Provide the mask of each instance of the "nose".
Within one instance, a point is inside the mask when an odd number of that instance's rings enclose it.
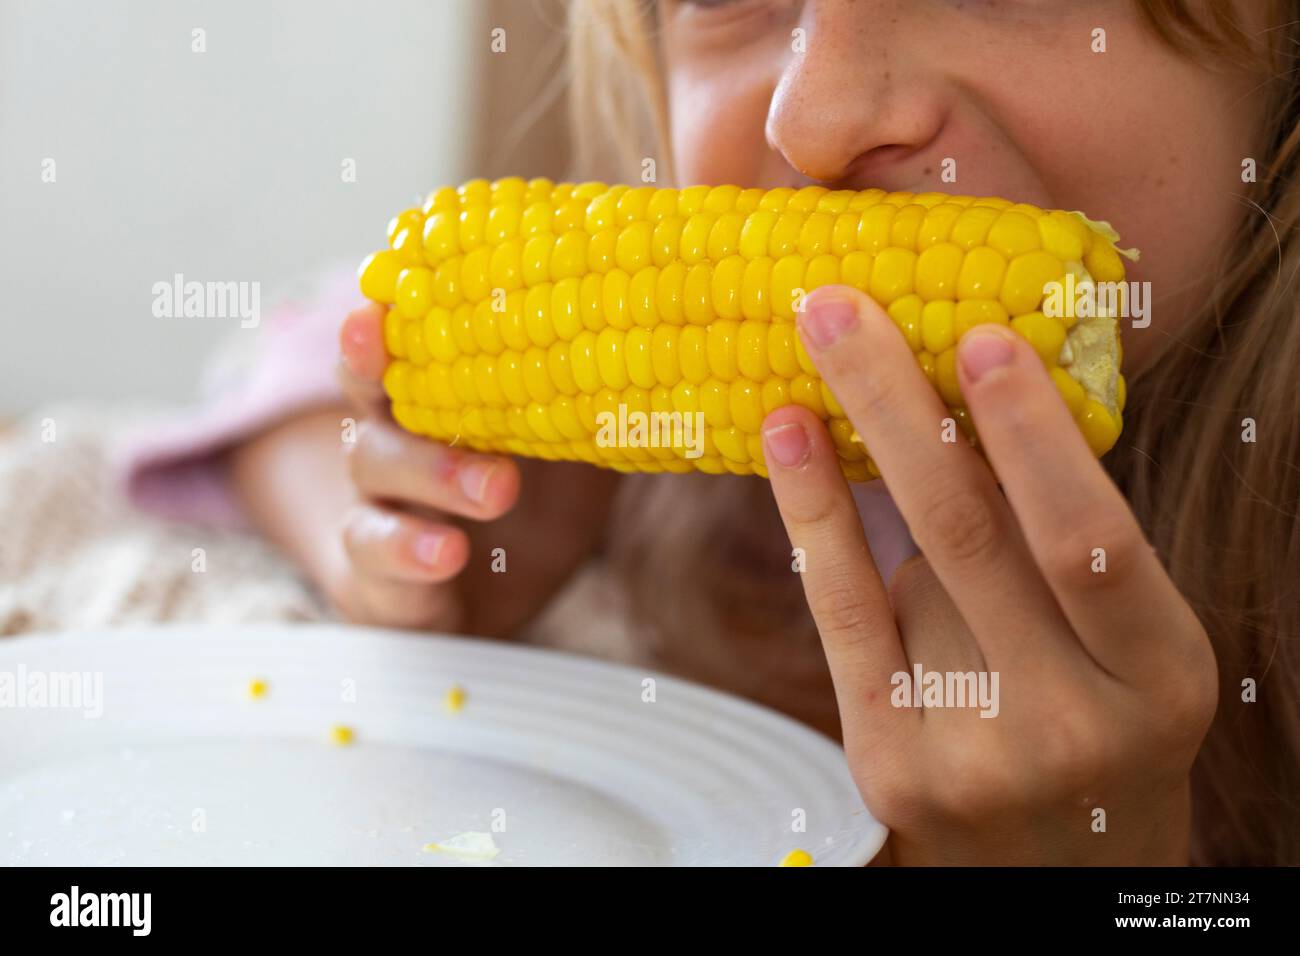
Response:
[[[941,76],[925,55],[925,49],[907,38],[924,36],[912,0],[809,0],[799,24],[804,36],[793,35],[793,53],[779,79],[767,115],[765,132],[769,145],[795,170],[816,181],[853,189],[871,186],[901,190],[923,175],[923,167],[938,160],[922,153],[938,136],[945,118]]]

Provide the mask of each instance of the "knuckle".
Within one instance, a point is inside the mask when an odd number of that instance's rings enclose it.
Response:
[[[934,785],[935,809],[947,818],[958,821],[984,820],[1006,808],[1011,801],[1009,788],[1001,767],[1005,762],[991,758],[987,749],[975,747],[963,747],[953,752],[945,762],[941,778]]]
[[[1044,550],[1041,560],[1042,569],[1048,578],[1070,588],[1080,590],[1100,590],[1119,581],[1133,569],[1146,545],[1130,516],[1113,509],[1101,513],[1081,514],[1065,521],[1060,536]],[[1104,558],[1105,572],[1101,571],[1098,561]]]
[[[355,563],[358,559],[361,550],[362,536],[361,530],[364,522],[367,509],[363,506],[357,505],[348,509],[341,520],[339,528],[341,539],[346,553],[351,561]]]
[[[895,387],[888,369],[884,368],[882,362],[882,368],[868,372],[860,372],[855,368],[842,370],[843,375],[851,377],[852,384],[848,390],[854,395],[855,411],[860,412],[864,420],[883,420],[901,417],[898,406],[900,390]]]
[[[976,490],[962,486],[952,488],[940,488],[937,494],[930,496],[930,503],[918,525],[917,542],[925,553],[938,556],[952,563],[970,563],[984,561],[997,549],[1001,536],[1001,524],[990,501]]]
[[[869,629],[878,623],[880,612],[861,583],[839,571],[828,577],[818,580],[811,589],[810,600],[819,629],[823,635],[841,641],[859,640],[867,637]]]
[[[906,829],[921,817],[926,805],[926,796],[919,791],[912,773],[887,770],[883,772],[878,771],[868,774],[860,773],[856,775],[856,782],[865,805],[876,818],[891,828]],[[878,764],[880,755],[872,755],[870,759]]]
[[[1013,435],[1017,444],[1021,444],[1044,430],[1042,404],[1031,400],[1025,393],[1023,378],[1013,365],[1010,374],[984,377],[978,384],[983,400],[981,407],[981,431],[986,432],[992,429],[997,429]]]
[[[1087,789],[1102,775],[1114,756],[1101,723],[1093,718],[1086,708],[1058,706],[1056,713],[1040,722],[1035,746],[1038,762],[1044,779],[1052,781],[1063,793],[1072,794]]]
[[[836,512],[836,503],[829,494],[807,493],[808,489],[800,488],[785,502],[785,508],[794,530],[806,532],[811,529],[819,529],[833,522]]]
[[[1199,648],[1185,656],[1172,679],[1162,683],[1160,707],[1165,716],[1165,724],[1171,736],[1177,740],[1185,740],[1198,744],[1208,730],[1216,713],[1219,699],[1219,678],[1217,664],[1208,640],[1203,638]]]
[[[342,521],[341,535],[345,551],[353,565],[366,566],[373,563],[376,555],[376,545],[390,539],[400,529],[400,522],[395,514],[370,505],[358,504],[348,509]]]

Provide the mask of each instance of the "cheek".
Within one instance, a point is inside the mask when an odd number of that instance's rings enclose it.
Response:
[[[1143,292],[1151,325],[1137,329],[1124,322],[1125,368],[1135,372],[1200,308],[1224,250],[1224,240],[1248,208],[1241,178],[1241,159],[1251,153],[1263,121],[1260,97],[1249,95],[1256,78],[1211,71],[1152,42],[1143,46],[1110,51],[1105,84],[1091,87],[1092,106],[1084,112],[1061,110],[1060,103],[1079,97],[1043,64],[1037,68],[1040,82],[1004,99],[1003,126],[1036,171],[1049,202],[1112,222],[1121,235],[1121,245],[1141,249],[1141,261],[1127,266],[1129,280],[1151,284]],[[1061,77],[1079,76],[1085,63],[1063,73]]]
[[[679,185],[736,183],[743,186],[764,185],[780,166],[766,143],[764,130],[773,86],[759,78],[747,78],[734,72],[711,78],[694,76],[678,71],[669,82],[669,108],[671,119],[671,147]]]
[[[1142,84],[1151,105],[1145,111],[1126,111],[1131,119],[1116,123],[1094,143],[1096,180],[1089,183],[1089,205],[1112,217],[1126,244],[1142,250],[1142,259],[1129,268],[1130,279],[1149,284],[1150,325],[1143,329],[1125,328],[1126,361],[1136,371],[1154,355],[1157,346],[1179,330],[1200,308],[1227,251],[1226,241],[1242,217],[1251,212],[1241,174],[1242,156],[1259,155],[1254,141],[1263,119],[1258,98],[1249,98],[1247,82],[1234,83],[1231,78],[1187,75],[1184,83],[1162,86],[1163,76]]]

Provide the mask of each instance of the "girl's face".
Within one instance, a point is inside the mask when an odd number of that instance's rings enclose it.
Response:
[[[1125,246],[1138,246],[1144,254],[1128,278],[1152,283],[1151,328],[1125,330],[1126,367],[1142,364],[1160,337],[1171,335],[1204,293],[1225,235],[1248,209],[1242,161],[1260,155],[1264,104],[1258,90],[1262,78],[1178,54],[1152,34],[1134,0],[689,0],[660,0],[661,43],[667,71],[673,153],[680,182],[770,187],[821,184],[834,189],[882,189],[993,195],[1055,208],[1076,209],[1114,224]],[[1247,32],[1263,30],[1257,3],[1242,4]],[[955,183],[941,179],[945,166],[956,171]]]

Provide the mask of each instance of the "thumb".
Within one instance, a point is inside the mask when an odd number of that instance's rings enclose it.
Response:
[[[382,378],[389,361],[383,339],[383,306],[372,304],[349,313],[341,326],[339,342],[341,359],[338,372],[339,382],[347,398],[357,407],[366,409],[384,405],[385,399],[382,384]]]

